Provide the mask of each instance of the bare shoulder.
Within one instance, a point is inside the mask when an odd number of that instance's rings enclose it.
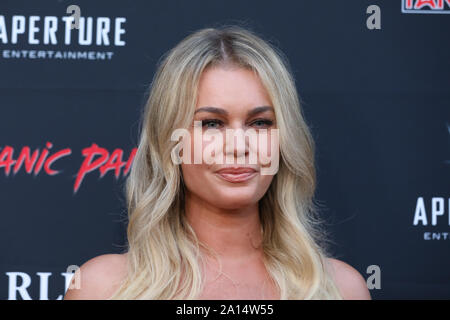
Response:
[[[340,260],[332,258],[327,258],[327,261],[330,267],[335,281],[341,294],[345,300],[370,300],[371,298],[370,293],[368,289],[366,281],[360,273],[354,268],[348,264]]]
[[[72,279],[72,283],[75,284],[73,289],[68,289],[63,300],[91,300],[95,299],[100,300],[108,299],[117,289],[122,281],[126,276],[127,272],[126,253],[122,254],[105,254],[93,258],[84,263],[76,272]],[[77,276],[79,285],[77,289],[76,283]]]

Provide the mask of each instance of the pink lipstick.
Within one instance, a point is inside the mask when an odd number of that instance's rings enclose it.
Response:
[[[230,168],[232,167],[228,168],[224,168],[217,171],[216,172],[217,175],[221,178],[229,182],[236,183],[243,182],[249,180],[255,176],[256,176],[257,172],[255,169],[247,167],[236,167]]]

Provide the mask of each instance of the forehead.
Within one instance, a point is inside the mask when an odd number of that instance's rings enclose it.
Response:
[[[259,77],[250,70],[242,68],[233,68],[213,67],[205,70],[201,76],[198,89],[196,109],[206,106],[212,106],[226,109],[230,111],[234,109],[248,109],[256,106],[271,105],[270,98]]]

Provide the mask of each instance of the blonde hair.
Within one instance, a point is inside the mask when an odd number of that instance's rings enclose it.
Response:
[[[126,182],[126,191],[129,217],[127,233],[128,239],[128,275],[111,299],[197,299],[203,287],[203,277],[199,261],[199,248],[205,244],[200,243],[184,215],[184,187],[180,167],[171,161],[171,151],[177,142],[170,139],[172,132],[175,128],[187,128],[191,123],[196,104],[197,90],[200,76],[206,67],[225,66],[248,68],[258,75],[270,96],[274,109],[280,137],[280,160],[279,169],[268,190],[259,203],[259,211],[263,235],[264,264],[278,288],[281,299],[341,299],[340,294],[326,266],[326,250],[321,243],[325,238],[313,199],[316,183],[314,160],[314,142],[301,111],[299,99],[287,59],[276,47],[247,28],[236,25],[223,25],[216,28],[206,28],[190,34],[162,57],[150,87],[149,97],[144,110],[139,144],[132,168]]]

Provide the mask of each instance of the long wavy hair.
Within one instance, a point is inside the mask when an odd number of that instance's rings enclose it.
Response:
[[[170,139],[174,128],[188,128],[192,121],[195,109],[199,78],[206,68],[218,66],[229,66],[247,68],[259,76],[271,99],[279,132],[280,161],[279,168],[266,193],[259,202],[259,212],[263,236],[264,265],[276,285],[281,299],[342,299],[326,264],[327,252],[323,239],[326,239],[322,221],[318,216],[314,196],[316,184],[316,175],[314,163],[314,141],[304,118],[291,70],[287,59],[276,46],[247,27],[236,25],[222,25],[214,28],[205,28],[190,34],[158,61],[157,69],[149,88],[149,95],[142,116],[139,145],[126,185],[128,212],[127,276],[111,299],[197,299],[202,290],[204,282],[200,261],[200,247],[208,247],[201,243],[185,217],[184,206],[185,189],[180,165],[174,164],[171,159],[171,152],[177,142]]]

